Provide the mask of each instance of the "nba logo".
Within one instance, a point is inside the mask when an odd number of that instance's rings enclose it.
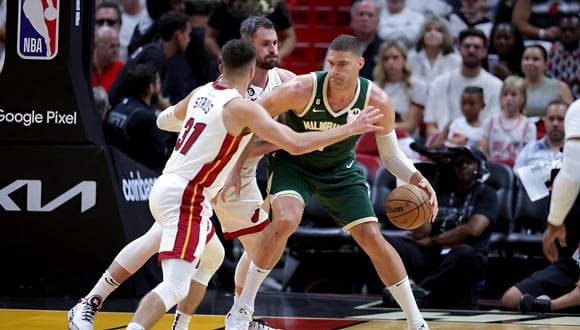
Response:
[[[20,57],[25,59],[46,60],[52,59],[56,56],[58,48],[59,0],[19,0],[19,5],[17,35],[17,50]]]

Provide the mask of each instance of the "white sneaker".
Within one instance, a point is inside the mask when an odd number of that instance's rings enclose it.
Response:
[[[248,329],[251,330],[282,330],[280,329],[272,328],[262,321],[258,320],[254,320],[250,322]]]
[[[253,309],[248,306],[244,304],[243,306],[233,306],[226,316],[225,323],[225,330],[248,330],[251,322],[252,322]]]
[[[68,330],[94,330],[94,319],[97,312],[100,308],[102,303],[102,298],[98,296],[93,296],[87,299],[81,298],[78,303],[69,310],[67,314],[68,316]]]
[[[418,327],[414,328],[409,327],[409,330],[430,330],[430,329],[427,323],[424,323]]]

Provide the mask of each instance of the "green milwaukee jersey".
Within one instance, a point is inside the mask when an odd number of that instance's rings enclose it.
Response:
[[[350,104],[343,109],[332,110],[327,100],[327,93],[328,85],[327,72],[322,71],[312,73],[314,81],[314,88],[315,92],[312,96],[304,110],[298,114],[293,111],[288,111],[285,116],[287,125],[297,132],[316,131],[323,131],[346,124],[348,114],[351,109],[364,109],[368,104],[371,92],[371,82],[367,79],[360,77],[354,97]],[[334,144],[328,146],[323,149],[297,156],[291,156],[292,161],[298,164],[314,170],[327,169],[335,168],[349,159],[354,159],[354,147],[359,137],[358,135],[349,137]]]

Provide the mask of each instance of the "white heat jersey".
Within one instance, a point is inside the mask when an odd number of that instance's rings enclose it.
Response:
[[[267,85],[263,88],[256,86],[252,84],[247,90],[246,99],[253,101],[259,100],[267,95],[283,83],[282,82],[277,68],[272,68],[274,69],[268,70],[268,78]],[[256,176],[256,168],[258,163],[262,156],[256,156],[258,157],[249,158],[244,162],[241,173],[242,176]]]
[[[228,174],[241,152],[249,141],[252,134],[235,137],[228,133],[223,121],[223,106],[233,99],[241,96],[237,90],[223,87],[214,83],[207,83],[198,90],[188,103],[186,117],[173,151],[163,171],[164,174],[172,173],[194,182],[204,187],[207,194],[212,197],[221,189]]]

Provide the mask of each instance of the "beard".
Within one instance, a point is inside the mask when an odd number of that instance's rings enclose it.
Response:
[[[278,56],[275,56],[275,58],[271,57],[262,59],[263,60],[258,59],[256,62],[256,66],[262,69],[267,70],[268,70],[272,69],[277,66],[278,60]]]
[[[462,63],[463,63],[464,66],[470,69],[473,69],[478,67],[481,66],[481,60],[477,59],[464,58]]]

